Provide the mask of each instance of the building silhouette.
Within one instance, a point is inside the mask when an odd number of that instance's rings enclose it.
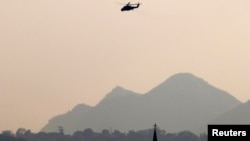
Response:
[[[155,122],[154,127],[154,132],[153,137],[153,141],[157,141],[157,135],[156,130],[157,126]]]

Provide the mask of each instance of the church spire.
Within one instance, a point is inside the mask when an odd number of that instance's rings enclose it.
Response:
[[[153,137],[153,141],[157,141],[157,137],[156,130],[157,126],[155,122],[154,127],[154,132]]]

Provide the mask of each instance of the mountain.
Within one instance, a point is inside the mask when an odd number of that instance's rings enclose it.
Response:
[[[129,90],[127,90],[119,86],[115,88],[109,93],[94,107],[87,112],[79,115],[77,125],[73,129],[73,126],[68,127],[66,124],[76,123],[76,121],[66,119],[60,123],[64,123],[65,132],[73,133],[77,130],[82,130],[86,128],[91,128],[96,131],[100,131],[104,129],[115,129],[125,132],[132,130],[137,130],[146,129],[156,122],[160,127],[168,132],[179,132],[184,130],[188,130],[199,133],[204,132],[203,130],[195,131],[200,127],[205,125],[213,119],[231,110],[242,103],[228,93],[212,86],[202,79],[195,76],[189,73],[180,73],[172,76],[165,81],[148,92],[144,94],[139,94]],[[47,132],[55,129],[57,125],[51,119],[47,126],[52,128],[49,131],[47,127],[41,130]],[[64,115],[60,118],[63,119]],[[70,113],[65,115],[71,115]]]
[[[157,115],[157,119],[156,117],[155,120],[159,121],[159,124],[169,131],[173,132],[177,132],[181,130],[190,130],[194,132],[204,132],[202,131],[197,131],[197,128],[208,123],[209,120],[213,119],[222,114],[230,110],[240,104],[238,100],[225,91],[219,89],[211,85],[207,82],[202,79],[195,76],[189,73],[181,73],[172,76],[164,82],[147,93],[146,94],[147,99],[151,101],[156,101],[153,103],[148,101],[147,103],[151,103],[152,104],[147,106],[152,107],[151,111],[154,111],[153,115]]]
[[[96,107],[101,107],[103,105],[107,104],[111,101],[117,101],[122,102],[118,105],[120,105],[124,102],[121,101],[123,101],[122,99],[132,98],[130,99],[137,97],[135,96],[139,96],[140,94],[133,92],[129,90],[127,90],[121,87],[122,86],[118,86],[116,87],[102,99]]]
[[[250,124],[250,100],[236,107],[222,115],[213,120],[210,124]]]
[[[134,122],[134,118],[139,109],[136,109],[136,104],[140,97],[140,94],[125,89],[121,87],[116,87],[101,100],[98,105],[95,106],[94,109],[89,112],[85,117],[80,124],[82,125],[82,127],[77,129],[77,130],[81,130],[84,128],[91,128],[95,130],[100,131],[103,129],[118,129],[122,131],[129,129],[130,122]]]
[[[72,110],[67,112],[67,113],[60,115],[56,116],[49,120],[49,121],[41,130],[41,131],[52,132],[58,131],[58,126],[61,126],[65,128],[65,132],[67,132],[74,131],[79,124],[84,118],[88,112],[92,110],[93,107],[89,106],[85,104],[77,104]]]
[[[199,128],[197,128],[197,130],[206,131],[207,129],[207,124],[246,124],[248,125],[250,122],[250,100],[246,102],[239,105],[224,113],[223,113],[217,117],[213,119],[212,119],[206,124],[205,124]]]

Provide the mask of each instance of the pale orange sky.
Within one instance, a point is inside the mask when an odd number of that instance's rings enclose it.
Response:
[[[128,3],[124,0],[117,1],[89,0],[43,0],[39,1],[29,0],[8,0],[0,2],[0,111],[1,115],[0,126],[0,131],[9,130],[15,132],[17,128],[22,127],[38,132],[53,116],[64,113],[80,103],[84,103],[94,106],[109,92],[117,85],[141,93],[145,93],[165,80],[172,75],[181,72],[189,72],[205,80],[216,87],[228,92],[243,102],[250,100],[250,68],[249,64],[250,60],[250,0],[161,0],[151,1],[141,0],[141,7],[132,12],[120,12],[121,5],[114,2]],[[130,1],[135,3],[139,1]]]

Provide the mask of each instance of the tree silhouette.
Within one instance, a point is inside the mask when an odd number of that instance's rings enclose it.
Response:
[[[0,135],[0,141],[150,141],[154,140],[161,141],[207,141],[207,136],[205,133],[198,136],[189,131],[184,131],[177,133],[166,133],[166,131],[159,128],[150,129],[135,131],[131,130],[126,133],[123,133],[118,130],[115,130],[112,132],[106,129],[105,129],[98,133],[99,132],[95,132],[90,128],[85,129],[82,131],[77,131],[72,134],[73,135],[67,135],[63,134],[62,130],[58,130],[62,132],[56,133],[44,133],[46,132],[33,133],[29,130],[27,130],[24,128],[21,128],[17,129],[16,134],[14,134],[10,131],[9,130],[3,131]],[[60,128],[58,129],[62,129],[64,128]]]

